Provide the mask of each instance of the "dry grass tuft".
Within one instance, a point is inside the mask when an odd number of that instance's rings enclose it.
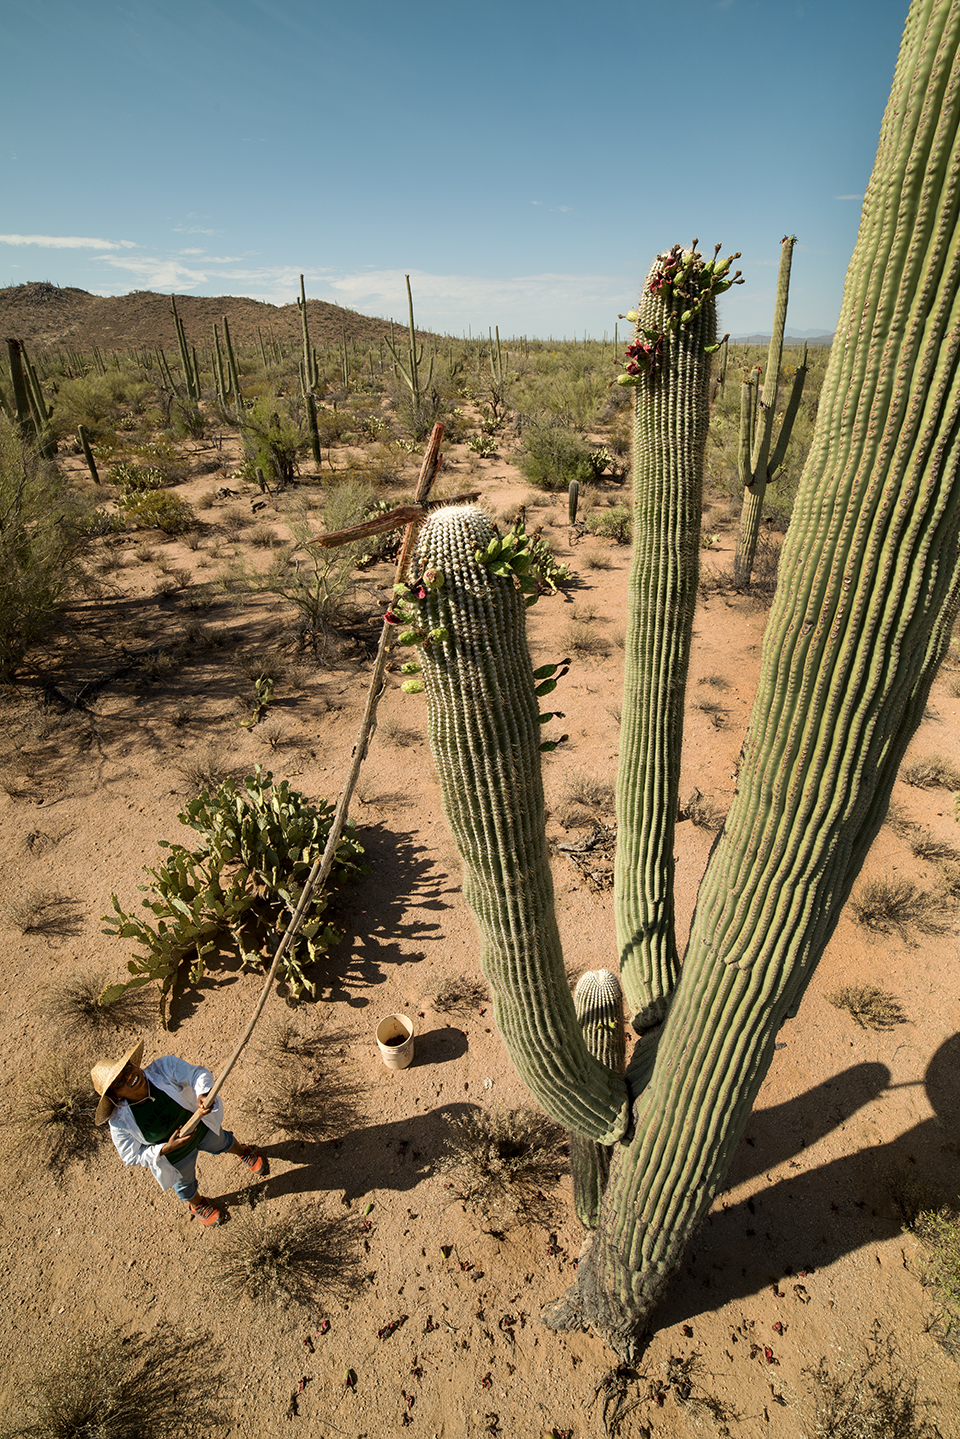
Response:
[[[315,1209],[305,1208],[286,1213],[254,1211],[251,1215],[235,1218],[226,1229],[215,1253],[211,1253],[207,1275],[210,1285],[226,1300],[238,1305],[252,1305],[260,1308],[297,1306],[316,1308],[325,1294],[340,1300],[355,1292],[362,1281],[356,1269],[355,1240],[344,1219],[329,1220]]]
[[[697,827],[716,833],[722,828],[727,812],[709,796],[704,796],[698,789],[694,789],[685,804],[681,806],[678,816],[679,820],[689,820]]]
[[[444,1153],[436,1166],[451,1184],[454,1194],[497,1230],[518,1222],[534,1224],[548,1222],[556,1204],[544,1191],[555,1186],[567,1164],[565,1153],[566,1134],[534,1109],[520,1108],[502,1111],[475,1111],[449,1121]]]
[[[910,848],[915,857],[931,862],[948,861],[955,863],[960,862],[960,852],[948,842],[940,839],[930,830],[922,827],[913,827],[907,839]]]
[[[897,933],[904,942],[910,942],[913,930],[925,934],[940,934],[950,929],[951,919],[941,894],[921,891],[907,879],[899,878],[892,879],[879,878],[865,881],[851,898],[850,903],[855,921],[878,933]]]
[[[894,996],[874,986],[864,985],[841,986],[826,996],[827,1001],[836,1008],[846,1010],[860,1027],[880,1031],[908,1022],[906,1014]]]
[[[451,976],[443,981],[434,995],[428,997],[432,1007],[437,1013],[468,1015],[490,1004],[489,990],[483,981],[469,976]]]
[[[960,1215],[954,1210],[945,1208],[921,1211],[909,1226],[921,1248],[921,1278],[934,1300],[934,1310],[929,1329],[943,1349],[955,1356],[960,1354]]]
[[[396,747],[405,748],[417,742],[421,737],[419,731],[403,723],[402,719],[395,716],[387,716],[377,722],[377,732],[383,741]]]
[[[613,563],[608,554],[602,551],[590,550],[583,554],[581,562],[585,569],[591,571],[607,571],[613,568]]]
[[[5,896],[0,912],[5,922],[24,935],[33,934],[52,936],[64,936],[76,934],[80,927],[80,916],[78,912],[78,901],[42,886],[30,886],[19,892]]]
[[[155,996],[143,988],[126,990],[117,1001],[109,1005],[101,1005],[99,997],[110,978],[105,971],[73,972],[48,987],[42,997],[40,1012],[58,1026],[65,1039],[85,1044],[115,1035],[121,1030],[141,1029],[155,1019]]]
[[[563,791],[562,799],[568,804],[583,807],[596,814],[613,814],[615,807],[615,794],[613,785],[578,771],[568,775]]]
[[[942,788],[954,791],[960,790],[960,771],[949,761],[940,756],[932,755],[913,762],[903,769],[900,776],[903,781],[912,786],[925,789],[934,788]]]
[[[226,779],[231,776],[232,770],[223,746],[209,742],[184,758],[175,767],[192,793],[198,794],[203,792],[214,793]],[[250,706],[244,705],[244,712]]]
[[[209,1400],[221,1381],[211,1363],[215,1358],[208,1339],[161,1322],[151,1335],[112,1333],[101,1339],[81,1335],[65,1343],[58,1353],[38,1345],[38,1355],[44,1356],[29,1382],[17,1386],[17,1393],[23,1395],[22,1411],[13,1428],[3,1428],[4,1439],[119,1439],[187,1439],[201,1433],[211,1433],[223,1420]]]
[[[823,1357],[817,1367],[804,1370],[815,1389],[815,1409],[812,1426],[806,1428],[805,1439],[940,1439],[940,1429],[921,1415],[926,1402],[919,1399],[917,1377],[904,1372],[896,1344],[889,1335],[884,1343],[875,1330],[871,1348],[859,1367],[833,1375]]]
[[[573,620],[564,630],[560,640],[561,649],[579,657],[602,657],[609,654],[610,646],[606,639],[591,629],[589,625]]]
[[[56,1053],[30,1068],[29,1080],[22,1085],[2,1123],[11,1133],[3,1148],[7,1154],[16,1153],[20,1159],[62,1173],[71,1162],[89,1160],[99,1147],[104,1131],[93,1124],[98,1100],[90,1080],[87,1066],[73,1053]]]
[[[323,1036],[305,1037],[293,1025],[280,1023],[274,1026],[260,1047],[255,1090],[241,1101],[241,1110],[261,1138],[283,1133],[302,1140],[317,1141],[333,1138],[358,1127],[364,1121],[356,1102],[357,1090],[343,1082],[337,1064],[323,1065],[323,1050],[335,1041]]]

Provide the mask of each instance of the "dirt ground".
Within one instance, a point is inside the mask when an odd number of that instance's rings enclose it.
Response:
[[[621,1434],[791,1439],[812,1429],[815,1387],[808,1372],[824,1356],[833,1373],[862,1362],[872,1334],[892,1336],[944,1436],[960,1435],[960,1369],[933,1341],[915,1242],[903,1233],[894,1197],[906,1174],[953,1201],[960,1190],[960,1003],[956,935],[875,935],[844,915],[797,1018],[786,1025],[735,1166],[657,1316],[657,1331],[637,1372],[611,1377],[616,1359],[594,1336],[561,1337],[537,1324],[540,1309],[572,1283],[582,1234],[562,1175],[554,1226],[484,1233],[435,1168],[448,1116],[528,1102],[482,1003],[452,1016],[431,1003],[446,979],[479,975],[477,930],[467,907],[424,733],[424,697],[403,695],[393,669],[352,810],[370,869],[336,911],[347,936],[325,965],[317,1001],[288,1008],[275,996],[266,1014],[326,1039],[323,1062],[356,1091],[357,1121],[332,1143],[269,1137],[270,1178],[257,1182],[231,1160],[202,1159],[202,1187],[229,1205],[230,1223],[204,1230],[141,1169],[124,1170],[110,1144],[59,1174],[9,1157],[0,1225],[1,1416],[12,1420],[25,1383],[43,1357],[77,1333],[151,1330],[164,1319],[207,1337],[208,1378],[228,1436],[478,1436],[605,1435],[604,1404],[622,1386]],[[357,732],[370,663],[359,645],[320,665],[295,650],[293,617],[279,599],[191,612],[190,598],[249,532],[226,539],[225,514],[261,498],[231,477],[235,445],[191,446],[198,473],[177,492],[198,505],[212,486],[239,492],[207,503],[197,550],[152,532],[104,549],[104,594],[79,605],[53,673],[61,695],[113,674],[82,709],[47,703],[30,681],[6,694],[2,818],[0,1072],[9,1097],[63,1039],[42,1011],[48,987],[79,969],[122,978],[130,945],[100,933],[113,891],[127,910],[138,906],[142,865],[160,862],[159,840],[185,837],[175,817],[192,791],[183,770],[210,754],[239,776],[261,763],[312,799],[337,798]],[[534,664],[560,659],[572,619],[596,636],[555,694],[569,740],[545,761],[549,835],[567,845],[592,831],[560,824],[573,779],[614,780],[628,548],[570,532],[563,498],[540,496],[527,517],[574,572],[574,584],[529,611]],[[266,1313],[222,1301],[206,1277],[219,1249],[255,1203],[258,1213],[308,1208],[341,1221],[357,1244],[363,1283],[350,1300]],[[726,807],[758,667],[765,608],[721,590],[703,598],[696,618],[681,790]],[[174,1006],[170,1033],[147,1026],[110,1042],[116,1058],[142,1036],[148,1059],[169,1051],[219,1070],[261,991],[257,974],[215,973]],[[572,974],[615,963],[613,898],[557,850],[553,868],[566,962]],[[446,469],[446,493],[477,486],[495,514],[510,513],[529,489],[505,461],[463,459]],[[860,1027],[825,997],[844,984],[874,984],[898,997],[908,1021],[880,1034]],[[910,756],[941,755],[960,765],[960,706],[941,676]],[[684,934],[713,835],[687,818],[677,826],[678,910]],[[863,875],[901,875],[931,889],[933,870],[886,824]],[[896,785],[907,817],[960,845],[950,793]],[[416,1054],[409,1070],[388,1072],[373,1043],[377,1020],[398,1011],[414,1021]],[[254,1137],[240,1105],[259,1085],[256,1038],[225,1087],[228,1126]],[[37,887],[63,901],[52,932],[20,933],[10,902]],[[730,567],[735,532],[718,501],[704,527],[720,539],[702,558],[705,572]],[[372,617],[383,611],[392,571],[383,564],[357,578],[357,602]],[[278,676],[269,720],[247,730],[255,675],[267,664]],[[286,533],[279,499],[270,496],[256,518]],[[126,660],[153,647],[153,670]],[[207,636],[186,633],[199,616]],[[692,1382],[670,1383],[685,1366]]]

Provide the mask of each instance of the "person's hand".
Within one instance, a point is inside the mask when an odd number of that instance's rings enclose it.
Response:
[[[215,1102],[207,1103],[207,1093],[198,1096],[197,1108],[197,1112],[203,1115],[211,1113],[215,1106]]]
[[[160,1150],[160,1155],[166,1155],[186,1143],[190,1136],[182,1136],[178,1128],[165,1143]]]

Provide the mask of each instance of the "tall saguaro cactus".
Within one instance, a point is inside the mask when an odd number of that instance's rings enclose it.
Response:
[[[421,538],[424,680],[447,813],[468,869],[467,895],[480,922],[498,1021],[515,1064],[547,1110],[586,1138],[612,1143],[610,1175],[575,1285],[543,1315],[556,1328],[592,1326],[627,1360],[724,1176],[774,1052],[777,1030],[800,1003],[887,808],[896,773],[920,718],[960,604],[960,2],[912,0],[811,445],[786,542],[734,801],[702,882],[686,955],[675,984],[646,938],[665,926],[661,879],[663,834],[648,809],[663,806],[679,730],[668,720],[660,738],[651,712],[629,720],[652,743],[624,749],[618,782],[622,840],[658,878],[654,889],[637,886],[623,967],[642,1006],[669,999],[661,1028],[646,1029],[626,1073],[632,1124],[622,1132],[621,1091],[571,1026],[542,839],[542,794],[535,762],[535,689],[517,609],[523,570],[475,511],[447,510],[430,517]],[[646,284],[631,360],[640,403],[661,390],[678,396],[692,356],[666,338],[695,323],[707,306],[702,266],[675,250],[660,258]],[[663,628],[660,644],[676,656],[656,670],[656,645],[634,644],[629,662],[657,677],[626,688],[625,701],[639,709],[663,711],[683,674],[682,644]],[[635,545],[648,552],[651,577],[677,563],[684,523],[637,506]],[[631,583],[632,629],[666,624],[675,600],[651,581],[646,590]],[[673,307],[659,333],[646,304],[662,290],[667,260],[685,308]],[[646,436],[638,421],[637,443],[672,452],[663,427]],[[666,461],[656,483],[675,483]]]
[[[782,466],[800,403],[807,373],[805,344],[800,366],[795,370],[777,441],[773,444],[773,428],[782,357],[792,258],[796,237],[791,235],[783,238],[773,322],[764,382],[761,390],[758,372],[742,383],[741,392],[740,439],[738,459],[739,478],[745,488],[734,565],[734,582],[739,587],[749,586],[755,559],[766,488]]]

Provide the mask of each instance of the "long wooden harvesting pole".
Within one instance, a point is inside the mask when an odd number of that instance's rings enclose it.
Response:
[[[236,1047],[206,1097],[209,1103],[215,1099],[250,1038],[267,1002],[280,963],[299,931],[315,890],[326,882],[331,869],[361,765],[366,756],[373,729],[393,628],[384,622],[351,765],[333,817],[323,853],[314,863],[286,929],[281,938],[252,1016]],[[440,446],[444,432],[444,423],[438,422],[434,427],[422,464],[415,496],[420,512],[407,523],[403,542],[395,570],[395,582],[400,583],[407,566],[422,512],[440,466]],[[179,1130],[182,1138],[192,1133],[202,1118],[198,1110]]]

